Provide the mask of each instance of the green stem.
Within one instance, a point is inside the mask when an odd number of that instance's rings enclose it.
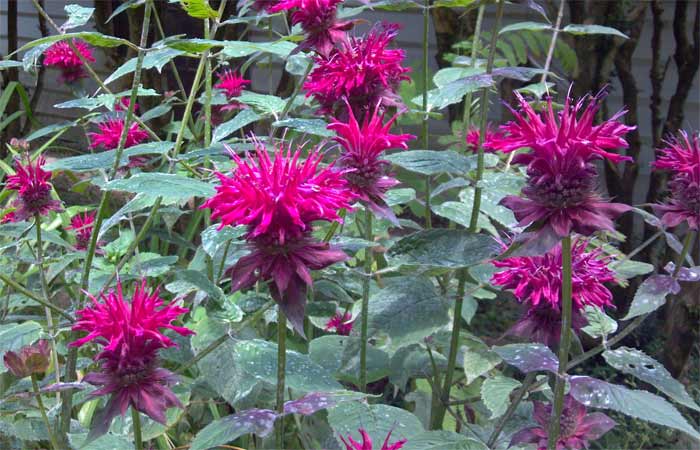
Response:
[[[210,147],[212,135],[211,119],[212,79],[211,62],[209,57],[206,58],[205,83],[205,122],[204,141],[205,147]],[[205,39],[210,39],[210,34],[209,19],[204,20],[204,35]]]
[[[45,274],[44,265],[44,258],[41,225],[41,215],[37,213],[35,216],[36,240],[36,251],[42,295],[46,303],[51,303],[48,285]],[[60,369],[56,344],[56,338],[57,330],[53,320],[51,308],[45,307],[45,312],[52,350],[52,361],[54,366],[54,370],[56,383],[60,383]],[[58,401],[61,398],[58,392],[56,395]]]
[[[276,409],[278,413],[282,414],[284,409],[285,389],[286,361],[286,336],[287,330],[286,321],[286,317],[278,305],[278,335],[277,374],[276,397]],[[284,449],[284,422],[282,417],[279,417],[275,424],[276,449]]]
[[[483,144],[487,128],[489,88],[488,87],[481,89],[480,108],[480,131],[477,158],[477,169],[475,183],[474,199],[471,214],[469,231],[476,232],[481,203],[482,189],[479,182],[482,180],[484,171],[484,153]],[[499,0],[497,5],[495,26],[491,32],[491,37],[488,57],[486,70],[486,74],[491,74],[493,70],[498,32],[500,28],[504,5],[504,0]]]
[[[459,343],[461,320],[461,315],[465,293],[466,275],[467,277],[466,269],[460,269],[458,275],[458,283],[454,309],[453,322],[448,358],[447,370],[445,375],[443,387],[441,391],[442,397],[436,413],[433,418],[432,429],[439,429],[443,422],[446,410],[445,405],[449,404],[449,397],[456,365],[457,354],[459,349]]]
[[[676,278],[678,275],[685,262],[685,260],[692,246],[692,243],[698,231],[693,231],[689,230],[686,235],[681,253],[678,258],[676,262],[675,268],[672,277]]]
[[[477,15],[477,19],[474,33],[472,43],[470,67],[476,67],[476,59],[478,56],[478,50],[480,43],[480,39],[481,31],[485,9],[485,4],[482,3],[479,7]],[[465,98],[463,116],[463,127],[464,133],[462,141],[465,150],[466,152],[467,144],[466,138],[471,126],[471,114],[472,92],[468,92]]]
[[[368,311],[370,291],[371,276],[373,261],[373,250],[369,247],[365,249],[364,266],[364,274],[362,286],[361,322],[360,353],[360,369],[359,380],[361,392],[366,392],[367,386],[367,357],[368,335]],[[365,239],[369,242],[373,242],[372,221],[372,214],[369,208],[365,206]]]
[[[548,435],[548,450],[556,450],[558,440],[560,435],[560,422],[564,401],[565,381],[571,338],[572,308],[572,271],[571,236],[567,236],[562,241],[562,286],[561,290],[562,312],[562,319],[559,352],[559,358],[558,373],[554,390],[554,401]]]
[[[430,18],[430,0],[424,0],[423,17],[423,32],[422,55],[423,64],[422,77],[423,84],[422,107],[422,112],[424,116],[421,129],[421,140],[423,149],[429,149],[429,118],[427,110],[428,108],[429,62],[429,40]],[[426,175],[425,180],[425,227],[428,229],[432,228],[431,195],[431,180],[430,175]]]
[[[74,322],[74,318],[60,308],[46,301],[33,292],[28,290],[11,278],[4,274],[0,273],[0,281],[13,289],[45,307],[57,313],[70,322]]]
[[[516,393],[515,397],[504,415],[500,418],[489,439],[487,445],[488,448],[493,448],[497,440],[505,425],[517,408],[517,407],[522,400],[532,384],[535,380],[536,376],[536,372],[529,372],[526,376],[521,386]]]
[[[31,374],[31,380],[33,391],[36,397],[38,407],[43,421],[47,431],[51,446],[53,450],[60,450],[60,448],[51,427],[41,395],[41,392],[39,388],[35,374]]]
[[[290,111],[294,101],[298,95],[302,88],[304,84],[306,79],[310,73],[313,68],[313,63],[309,63],[306,69],[304,74],[297,85],[296,85],[292,94],[287,101],[278,119],[276,120],[280,121],[284,120]]]
[[[118,147],[115,152],[115,158],[110,178],[114,177],[117,172],[125,143],[130,122],[134,117],[134,110],[141,78],[141,74],[147,41],[151,14],[153,6],[152,1],[148,0],[144,7],[144,18],[138,54],[134,73],[129,107],[127,109],[124,126]],[[80,284],[81,288],[77,304],[77,308],[81,307],[85,299],[88,288],[91,269],[97,246],[99,232],[103,221],[106,215],[111,191],[104,190],[102,194],[85,260]],[[61,436],[65,436],[70,428],[73,390],[66,390],[61,395],[60,432]],[[78,352],[77,347],[70,347],[65,367],[66,381],[74,381],[76,377],[76,367]],[[77,338],[77,333],[73,332],[70,337]],[[96,80],[102,81],[95,74]],[[80,51],[75,53],[82,57]],[[100,85],[106,89],[104,83]]]
[[[134,435],[134,446],[135,450],[143,450],[143,440],[142,435],[140,415],[138,411],[132,405],[131,408],[132,423]]]
[[[559,34],[564,13],[565,0],[560,0],[557,17],[554,29],[553,34],[548,51],[543,71],[540,82],[546,86],[546,81],[553,57],[557,39],[558,35]]]

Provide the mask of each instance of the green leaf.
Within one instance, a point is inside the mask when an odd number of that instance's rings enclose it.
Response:
[[[184,54],[184,51],[166,47],[147,52],[143,59],[142,66],[143,69],[148,69],[155,68],[160,73],[164,65],[176,57]],[[120,78],[125,75],[133,72],[136,68],[137,58],[131,58],[115,70],[103,83],[108,84]]]
[[[327,335],[315,339],[309,343],[309,358],[330,372],[334,373],[338,380],[355,384],[359,384],[360,367],[359,362],[360,345],[358,337],[331,335]],[[386,352],[369,345],[367,349],[367,382],[373,382],[381,379],[389,375],[389,358]]]
[[[466,378],[466,383],[470,384],[480,377],[493,369],[501,362],[501,358],[495,353],[483,346],[482,348],[463,347],[463,366]]]
[[[27,321],[20,323],[9,323],[0,325],[0,350],[3,354],[8,351],[18,351],[26,345],[30,345],[39,339],[42,331],[42,327],[39,323],[32,321]],[[0,367],[0,373],[5,373],[7,369],[3,363]]]
[[[112,13],[106,22],[109,22],[115,17],[124,11],[128,9],[135,8],[145,3],[146,0],[126,0],[119,5]]]
[[[591,305],[586,305],[584,309],[584,314],[588,324],[581,330],[593,338],[600,338],[607,339],[607,336],[615,332],[618,327],[617,322],[612,318],[606,315],[604,311],[600,308],[595,307]]]
[[[127,179],[121,179],[110,181],[103,186],[103,190],[114,190],[146,194],[150,196],[160,196],[172,200],[185,200],[194,197],[209,197],[215,195],[215,190],[213,185],[180,175],[154,172],[152,173],[139,173]]]
[[[328,411],[328,422],[332,429],[339,445],[341,445],[340,436],[342,436],[347,440],[347,436],[351,436],[356,440],[361,440],[358,431],[362,427],[369,435],[373,443],[383,443],[390,431],[393,442],[403,439],[410,440],[424,431],[422,424],[416,416],[405,410],[383,404],[369,405],[358,402],[346,402]]]
[[[431,205],[431,208],[434,213],[438,215],[454,222],[466,228],[469,228],[471,223],[471,217],[472,203],[468,203],[452,201],[447,201],[440,204],[435,204]],[[477,228],[486,230],[493,234],[497,233],[496,229],[493,226],[486,215],[480,213],[477,223]]]
[[[613,264],[613,268],[615,271],[617,276],[624,279],[629,279],[641,275],[645,275],[654,271],[654,266],[651,264],[639,261],[631,260],[627,259],[627,260],[620,262],[622,263]]]
[[[700,433],[669,403],[663,398],[645,391],[631,389],[586,376],[575,376],[570,378],[571,388],[570,392],[576,400],[591,408],[611,409],[629,416],[682,431],[695,439],[700,441]]]
[[[391,265],[428,268],[447,268],[454,269],[468,267],[483,262],[495,254],[493,239],[487,235],[471,233],[462,229],[431,229],[417,232],[400,239],[387,251],[387,259]]]
[[[177,36],[172,36],[160,41],[161,44],[171,48],[189,53],[200,53],[215,47],[222,47],[225,43],[224,41],[220,41],[208,39],[195,38],[191,39],[183,39]]]
[[[506,411],[509,404],[510,395],[512,391],[520,386],[520,382],[511,378],[498,375],[491,378],[487,378],[483,383],[481,387],[481,398],[485,405],[492,413],[490,419],[494,419],[503,415]]]
[[[494,81],[492,76],[484,73],[473,75],[458,79],[448,83],[438,88],[429,90],[427,94],[427,112],[442,109],[452,104],[459,103],[467,93],[474,92],[486,87],[490,87]],[[423,105],[423,95],[412,98],[411,102],[420,107]]]
[[[11,60],[0,60],[0,70],[17,67],[22,67],[22,62]]]
[[[700,411],[700,407],[686,391],[684,387],[680,382],[673,378],[663,365],[658,362],[641,351],[633,348],[621,347],[614,350],[607,350],[602,354],[608,364],[616,369],[633,376],[655,387],[675,401],[689,408]]]
[[[281,58],[287,58],[293,50],[297,47],[294,43],[284,40],[268,42],[236,41],[224,41],[223,44],[222,54],[229,58],[240,58],[248,56],[255,53],[267,53],[275,55]]]
[[[256,112],[251,109],[242,109],[232,119],[217,126],[214,130],[212,140],[212,145],[228,137],[233,133],[246,126],[260,119],[260,117]]]
[[[439,88],[444,87],[450,83],[463,78],[484,72],[484,68],[474,67],[447,67],[437,71],[433,77],[434,84]]]
[[[618,36],[629,40],[629,37],[615,28],[605,26],[590,24],[569,24],[562,29],[562,32],[578,35],[601,34]]]
[[[60,27],[62,31],[70,29],[79,27],[85,25],[90,19],[95,9],[74,4],[64,6],[64,10],[68,16],[68,20]]]
[[[71,127],[75,125],[75,123],[71,121],[62,121],[39,129],[33,132],[25,138],[29,142],[30,142],[44,136],[51,134],[57,133],[61,131]]]
[[[213,258],[221,248],[225,246],[226,242],[237,239],[246,233],[246,228],[243,226],[237,227],[225,226],[219,230],[219,225],[211,225],[204,230],[200,235],[202,242],[202,246],[204,250],[209,256]]]
[[[211,299],[218,302],[222,302],[224,297],[224,293],[222,289],[211,281],[204,273],[196,270],[178,270],[175,275],[177,280],[184,282],[191,286],[191,290],[196,290],[204,292]]]
[[[369,304],[369,324],[370,336],[384,335],[388,337],[386,348],[390,355],[401,347],[415,343],[421,343],[425,338],[450,323],[448,312],[449,306],[445,299],[437,293],[431,281],[427,278],[419,276],[399,277],[387,279],[385,287],[377,291],[371,296]]]
[[[212,8],[206,0],[180,0],[180,4],[189,16],[200,19],[214,19],[218,17],[217,11]]]
[[[426,175],[435,175],[445,173],[457,175],[462,175],[476,168],[474,161],[462,155],[450,150],[435,151],[433,150],[410,150],[387,155],[386,159],[394,164],[410,171]]]
[[[410,202],[416,199],[416,193],[415,189],[411,188],[395,188],[397,189],[392,189],[386,192],[385,196],[385,200],[388,206],[393,206],[405,204]]]
[[[334,133],[326,128],[328,123],[321,119],[304,119],[292,118],[272,123],[273,127],[283,127],[297,131],[304,134],[309,134],[324,137],[329,137],[334,136]]]
[[[32,41],[22,46],[18,51],[19,52],[25,51],[41,45],[48,44],[64,40],[73,39],[81,39],[92,45],[100,47],[115,47],[123,45],[134,46],[127,40],[106,35],[96,32],[80,32],[52,35]]]
[[[71,157],[57,159],[47,164],[45,169],[54,171],[59,170],[68,170],[76,172],[82,172],[103,169],[108,169],[113,167],[116,154],[114,151],[105,151],[98,153],[88,154]],[[137,145],[124,150],[120,162],[120,166],[126,165],[129,161],[129,157],[150,154],[164,154],[171,150],[175,143],[168,141],[161,142],[154,142]]]
[[[402,447],[402,450],[488,450],[488,448],[484,443],[455,432],[444,430],[439,430],[435,431],[428,431],[413,437]]]
[[[435,376],[432,369],[432,363],[429,355],[425,347],[419,344],[414,344],[400,348],[391,358],[390,366],[391,372],[389,376],[390,381],[400,389],[405,390],[408,381],[413,378],[425,378]],[[433,353],[433,358],[438,371],[447,369],[447,358],[439,353]]]
[[[635,293],[632,303],[627,314],[622,320],[627,320],[654,311],[660,307],[665,303],[667,294],[674,294],[679,292],[680,286],[673,277],[665,275],[653,275],[649,277],[640,285]]]
[[[551,24],[545,23],[536,22],[528,21],[524,21],[508,25],[500,29],[499,34],[502,34],[515,31],[527,30],[530,31],[535,31],[552,30],[553,28]]]
[[[266,410],[251,410],[249,411],[244,411],[215,420],[199,431],[189,447],[190,450],[205,450],[217,448],[223,444],[230,442],[244,435],[252,433],[263,437],[267,435],[273,427],[274,423],[276,419],[274,411]]]
[[[236,100],[240,102],[249,105],[265,114],[270,114],[276,117],[280,113],[283,111],[286,104],[286,100],[276,96],[256,93],[248,91],[244,91]]]

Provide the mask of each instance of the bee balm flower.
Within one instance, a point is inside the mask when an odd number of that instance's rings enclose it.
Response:
[[[79,250],[83,250],[87,249],[92,235],[95,218],[95,211],[91,212],[86,212],[82,214],[77,214],[71,218],[71,224],[65,229],[75,231],[76,239],[77,243],[75,247]]]
[[[88,133],[90,140],[90,148],[95,148],[101,146],[107,150],[112,150],[118,147],[120,138],[124,128],[125,119],[114,119],[104,122],[98,123],[99,133]],[[124,148],[129,148],[142,142],[148,138],[147,132],[141,129],[137,122],[132,122],[129,127]]]
[[[173,373],[158,366],[158,350],[176,345],[171,339],[163,334],[162,329],[169,329],[183,336],[194,334],[191,330],[171,324],[175,319],[189,310],[171,303],[165,306],[157,291],[148,292],[145,280],[136,287],[131,301],[125,300],[120,281],[116,290],[102,296],[102,302],[91,296],[92,304],[77,312],[78,320],[72,328],[78,331],[85,331],[89,334],[69,345],[78,347],[93,340],[103,348],[96,358],[101,364],[101,372],[91,372],[84,377],[84,381],[99,387],[91,396],[111,395],[101,419],[106,429],[117,414],[124,415],[129,406],[147,415],[159,423],[166,424],[166,410],[171,407],[183,407],[169,387],[177,381]]]
[[[62,73],[60,79],[67,83],[72,83],[87,76],[83,68],[84,63],[81,59],[66,41],[58,41],[49,47],[44,53],[44,66],[57,67]],[[86,61],[95,62],[90,46],[83,41],[74,39],[72,42],[80,54]]]
[[[8,176],[6,182],[7,189],[17,191],[17,198],[13,205],[16,208],[13,216],[13,221],[23,221],[38,214],[45,215],[52,211],[61,211],[61,202],[51,199],[51,185],[48,180],[51,178],[51,172],[43,169],[45,162],[44,156],[40,156],[33,162],[29,160],[29,156],[27,156],[27,162],[24,166],[19,160],[15,160],[16,174]]]
[[[344,437],[340,437],[347,450],[372,450],[374,449],[372,440],[368,433],[361,427],[358,431],[359,431],[363,442],[357,442],[350,436],[347,437],[347,441]],[[407,441],[405,439],[397,441],[390,445],[389,441],[391,436],[391,430],[387,435],[380,449],[377,450],[398,450],[402,448]]]

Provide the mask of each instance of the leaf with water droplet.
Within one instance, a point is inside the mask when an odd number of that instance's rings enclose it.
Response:
[[[556,374],[558,367],[558,359],[550,349],[544,345],[540,344],[508,344],[510,345],[492,347],[492,351],[498,354],[507,363],[516,367],[520,370],[525,373],[536,371],[549,371]]]

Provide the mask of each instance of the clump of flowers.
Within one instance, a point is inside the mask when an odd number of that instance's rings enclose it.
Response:
[[[44,51],[44,65],[48,67],[57,67],[61,72],[61,81],[68,83],[72,83],[87,76],[83,67],[84,63],[75,51],[71,47],[67,41],[58,41]],[[87,62],[95,62],[91,47],[82,40],[73,39],[72,42],[79,53]]]
[[[324,329],[325,331],[334,332],[339,335],[349,336],[353,328],[354,321],[352,319],[352,314],[349,312],[342,313],[338,312],[328,320],[326,324]]]
[[[335,45],[347,40],[346,32],[354,26],[353,21],[338,21],[337,16],[337,6],[343,0],[283,0],[268,9],[270,13],[293,10],[291,17],[292,25],[300,24],[306,35],[305,39],[296,50],[313,49],[321,56],[328,57]]]
[[[351,108],[348,109],[348,123],[336,119],[327,127],[337,133],[335,140],[343,148],[339,160],[339,166],[348,169],[345,176],[354,194],[377,214],[399,224],[392,210],[386,203],[384,198],[387,190],[398,184],[397,180],[388,174],[391,165],[389,161],[381,159],[382,154],[388,149],[408,149],[407,141],[416,138],[409,134],[394,135],[389,132],[398,115],[394,116],[385,123],[384,114],[380,113],[378,105],[371,113],[365,115],[361,125],[357,120]]]
[[[700,135],[694,134],[690,140],[687,132],[681,130],[679,137],[671,137],[666,140],[666,147],[660,150],[661,154],[653,164],[654,168],[660,170],[668,170],[672,175],[668,184],[671,196],[667,203],[653,205],[654,211],[661,216],[662,223],[668,227],[675,227],[686,221],[689,228],[695,230],[700,229]]]
[[[617,424],[604,413],[597,412],[588,414],[584,405],[576,401],[571,395],[567,395],[564,400],[564,405],[560,422],[560,434],[555,449],[560,450],[580,450],[588,448],[590,442],[599,439]],[[548,446],[548,430],[552,409],[552,405],[546,405],[539,401],[534,401],[534,418],[538,425],[524,429],[514,434],[509,446],[520,444],[536,444],[538,450],[546,450]]]
[[[342,208],[350,209],[352,195],[342,172],[331,166],[320,168],[321,155],[318,149],[312,149],[305,160],[301,160],[302,146],[293,151],[288,144],[282,144],[276,148],[272,160],[263,143],[256,142],[255,156],[247,155],[245,160],[229,150],[237,166],[231,176],[216,172],[221,184],[216,188],[218,192],[201,207],[212,209],[212,219],[221,219],[220,228],[229,225],[245,225],[248,229],[246,237],[252,252],[241,259],[231,268],[233,290],[249,289],[259,280],[272,281],[270,288],[272,296],[298,332],[303,335],[303,322],[307,286],[313,285],[310,270],[318,270],[348,258],[343,252],[315,239],[311,234],[313,221],[342,221],[337,212]]]
[[[373,443],[371,438],[364,428],[360,428],[358,431],[360,434],[362,442],[355,441],[351,436],[347,436],[347,440],[342,435],[340,438],[347,450],[374,450]],[[407,441],[406,438],[393,443],[389,443],[392,431],[390,431],[387,435],[380,449],[381,450],[398,450],[402,448]]]
[[[561,326],[562,249],[560,243],[545,255],[514,257],[494,261],[493,265],[502,270],[494,274],[491,279],[492,283],[512,292],[518,301],[526,305],[528,310],[509,332],[515,335],[532,339],[550,346],[556,345],[559,341]],[[603,256],[601,249],[586,251],[587,241],[578,238],[572,246],[572,326],[576,331],[587,323],[581,311],[588,305],[598,308],[613,307],[612,294],[603,284],[616,281],[615,273],[609,268],[610,256]]]
[[[118,147],[120,138],[124,128],[125,119],[112,119],[107,121],[98,123],[99,133],[88,133],[90,141],[90,148],[102,147],[107,150],[112,150]],[[140,128],[137,122],[132,122],[129,127],[124,148],[128,148],[138,144],[144,141],[148,138],[148,133]]]
[[[487,127],[485,137],[482,145],[485,152],[492,153],[497,150],[493,145],[493,141],[501,139],[503,136],[501,132],[492,128],[491,123]],[[473,126],[468,130],[465,140],[466,138],[467,149],[473,152],[477,151],[479,146],[480,130],[478,127]]]
[[[51,351],[47,340],[41,340],[34,344],[22,347],[19,352],[7,351],[3,358],[4,363],[7,369],[17,378],[24,378],[31,375],[44,373],[48,369],[50,362],[50,355]]]
[[[61,201],[51,199],[51,191],[52,187],[49,181],[51,177],[52,173],[43,169],[45,162],[44,156],[39,156],[33,163],[27,153],[26,158],[26,164],[22,164],[19,159],[15,160],[16,174],[8,176],[6,180],[6,189],[17,191],[17,198],[13,204],[15,208],[12,221],[23,221],[36,215],[46,215],[51,211],[61,211]]]
[[[609,202],[597,192],[597,172],[593,162],[604,158],[614,163],[631,160],[631,158],[614,153],[609,150],[628,147],[624,135],[634,128],[616,121],[625,111],[620,111],[610,119],[598,125],[592,125],[603,94],[594,97],[581,99],[574,104],[567,98],[562,111],[558,113],[554,111],[551,98],[541,113],[537,113],[519,93],[514,92],[520,104],[520,111],[511,110],[516,120],[500,127],[505,135],[489,140],[489,146],[504,152],[510,152],[527,147],[531,150],[514,155],[513,163],[527,165],[527,184],[522,191],[522,196],[506,196],[501,203],[513,211],[520,227],[536,223],[541,224],[541,228],[534,238],[557,242],[552,237],[561,238],[574,232],[584,235],[590,235],[599,230],[614,231],[613,219],[631,208],[627,205]]]
[[[82,214],[77,214],[71,218],[71,224],[65,229],[74,231],[76,236],[76,249],[81,250],[86,250],[90,242],[93,230],[96,212],[85,212]]]
[[[347,113],[344,109],[347,100],[356,117],[361,118],[378,104],[382,109],[401,105],[397,90],[401,81],[410,79],[407,74],[410,70],[401,65],[405,57],[405,52],[400,49],[390,49],[389,46],[398,33],[399,25],[386,23],[374,27],[362,38],[351,37],[332,50],[327,57],[319,56],[315,59],[316,66],[309,76],[304,86],[308,96],[312,96],[320,105],[320,113],[345,118]]]
[[[116,291],[112,290],[106,295],[101,296],[101,301],[91,296],[92,304],[77,312],[78,320],[72,328],[76,331],[87,331],[86,336],[71,343],[70,346],[79,347],[93,340],[102,347],[102,351],[94,358],[101,363],[101,371],[88,373],[83,380],[100,388],[90,394],[94,396],[111,395],[101,417],[102,425],[106,430],[116,414],[124,415],[129,406],[145,414],[159,423],[166,424],[166,412],[169,407],[183,407],[170,388],[177,380],[174,374],[158,365],[158,350],[176,346],[170,338],[162,333],[165,328],[184,336],[194,334],[191,330],[172,324],[177,318],[189,310],[172,303],[165,305],[157,289],[149,293],[145,279],[135,289],[131,302],[124,298],[121,281],[117,283]]]

